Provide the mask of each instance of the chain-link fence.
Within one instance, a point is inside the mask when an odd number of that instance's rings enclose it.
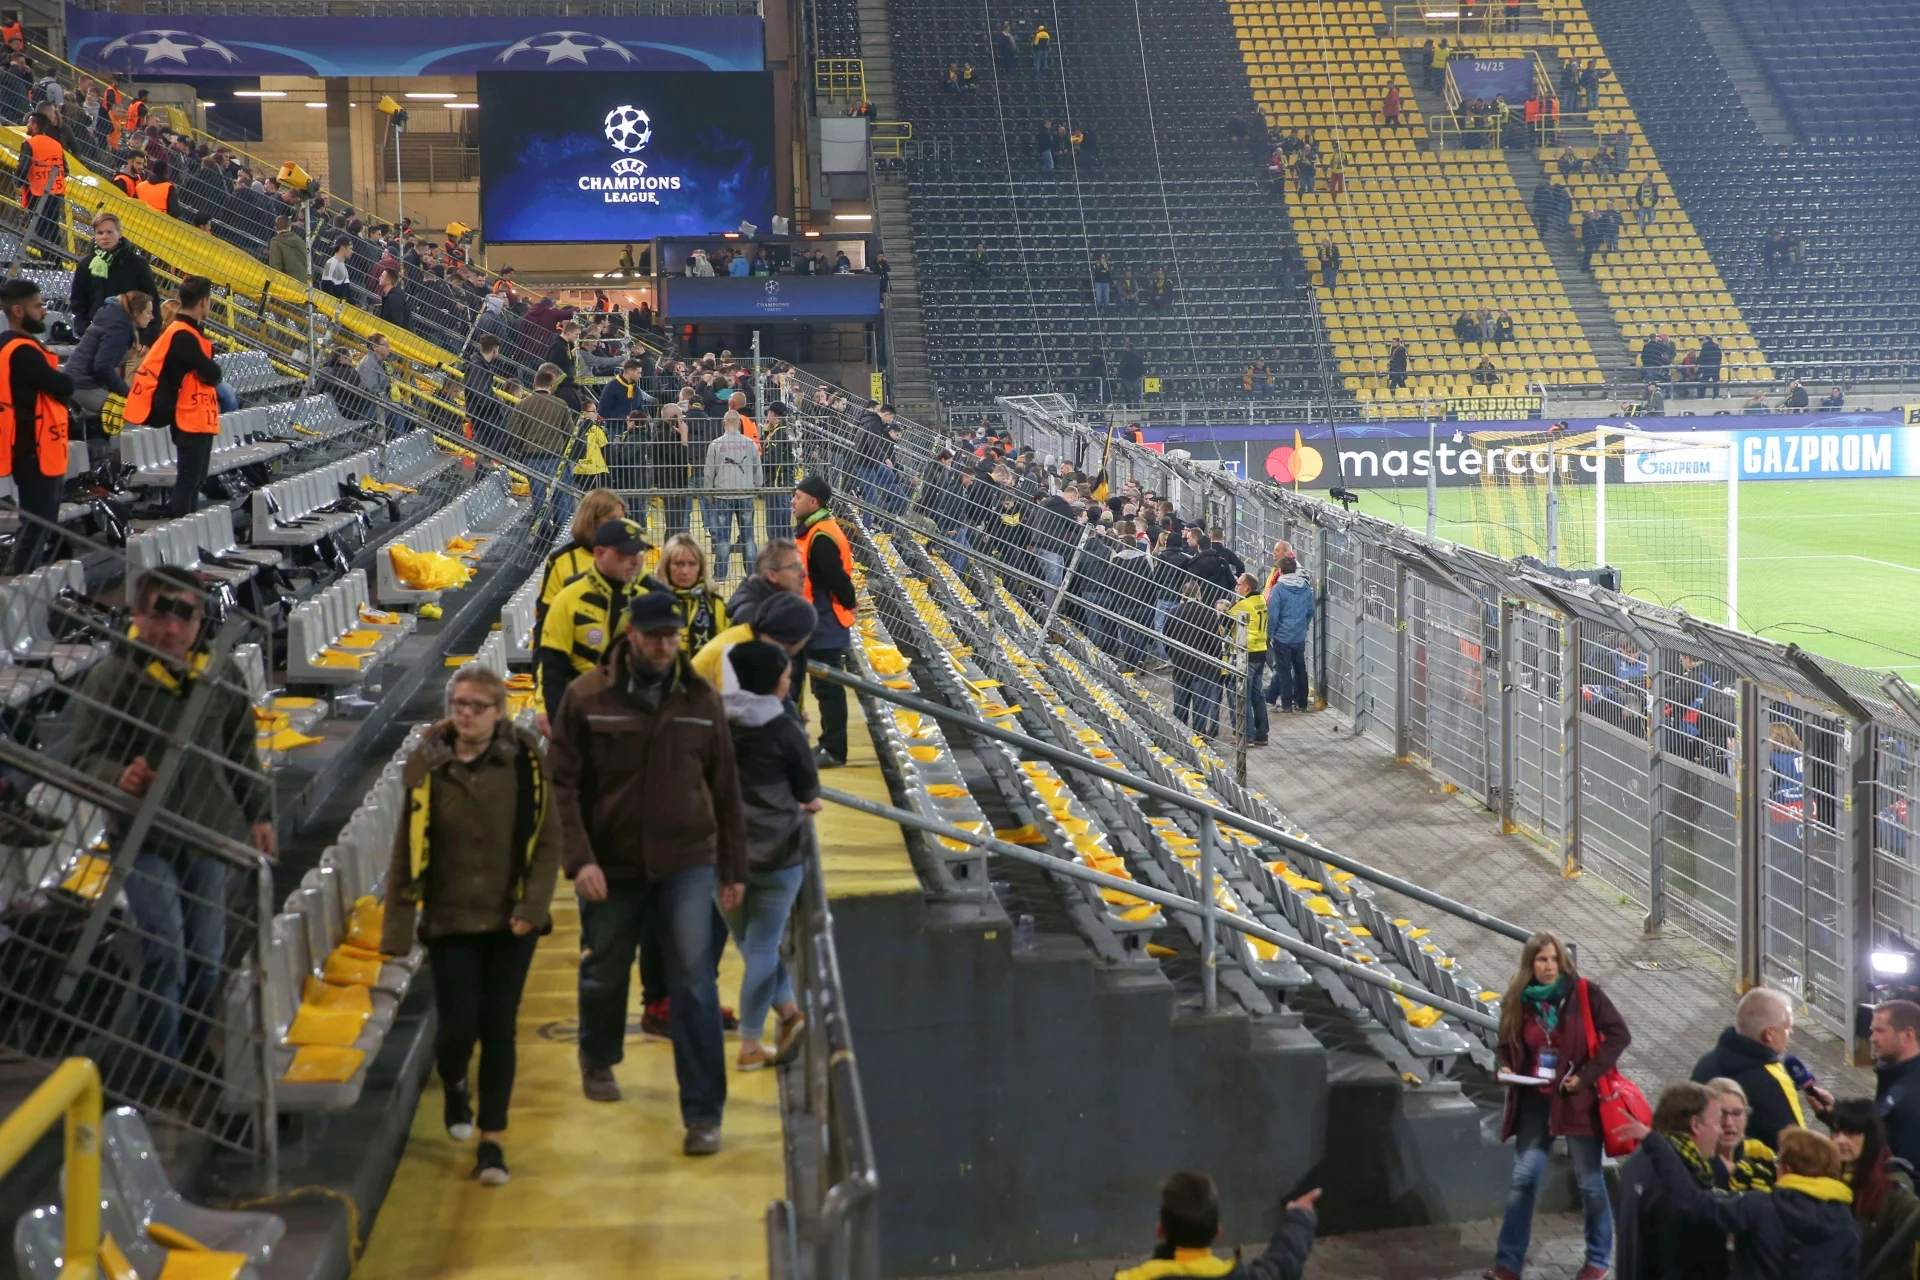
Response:
[[[1920,936],[1920,889],[1913,866],[1920,702],[1899,678],[1842,664],[1585,583],[1527,560],[1507,561],[1268,484],[1242,482],[1216,469],[1114,439],[1078,417],[1060,397],[1019,397],[997,406],[1018,442],[1046,457],[1109,457],[1108,474],[1174,497],[1184,518],[1223,523],[1242,549],[1288,541],[1317,588],[1309,660],[1317,699],[1353,719],[1357,731],[1431,771],[1564,859],[1568,872],[1598,875],[1645,911],[1648,931],[1678,927],[1727,960],[1741,983],[1766,982],[1791,992],[1822,1025],[1850,1036],[1856,1005],[1871,999],[1873,950],[1909,951]]]
[[[166,566],[145,574],[116,551],[65,528],[40,531],[61,557],[0,584],[0,997],[0,1047],[49,1066],[77,1054],[98,1063],[110,1103],[137,1106],[154,1120],[257,1158],[270,1179],[275,1142],[271,1012],[263,1006],[261,975],[267,970],[276,818],[273,788],[262,762],[254,702],[245,671],[271,637],[267,623],[189,572]]]

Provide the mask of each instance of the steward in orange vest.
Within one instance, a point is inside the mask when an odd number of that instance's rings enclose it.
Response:
[[[817,622],[806,649],[807,657],[830,666],[844,667],[855,616],[855,593],[852,578],[853,559],[847,537],[828,509],[832,491],[823,476],[809,475],[798,483],[792,501],[793,517],[800,530],[799,542],[807,577],[802,595],[814,605]],[[823,767],[843,766],[847,759],[846,694],[844,687],[817,679],[811,682],[820,707],[821,732],[815,761]]]
[[[201,329],[210,306],[211,281],[201,275],[183,278],[179,291],[180,307],[175,318],[149,350],[134,376],[124,414],[128,425],[168,426],[177,454],[176,482],[169,504],[169,514],[177,517],[193,514],[201,485],[205,482],[213,444],[219,430],[219,412],[216,389],[223,373],[213,358],[213,346]]]
[[[171,181],[166,165],[155,164],[149,167],[147,176],[138,178],[134,193],[138,199],[157,211],[178,218],[185,218],[187,212],[181,204],[177,186]]]
[[[4,44],[9,50],[24,50],[24,33],[23,26],[16,13],[9,20],[0,25],[0,44]]]
[[[59,197],[66,193],[65,176],[65,149],[51,131],[51,125],[44,115],[37,113],[27,123],[28,136],[23,144],[16,171],[22,185],[21,204],[26,208],[50,189]]]
[[[4,306],[7,328],[0,336],[0,476],[12,476],[21,512],[38,519],[23,519],[16,539],[11,572],[22,575],[36,568],[56,521],[68,463],[68,402],[74,391],[72,379],[60,371],[58,359],[41,344],[37,335],[45,330],[45,309],[38,286],[29,280],[13,279],[0,286],[0,306]]]

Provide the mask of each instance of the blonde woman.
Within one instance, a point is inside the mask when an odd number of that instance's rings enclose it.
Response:
[[[661,551],[657,568],[644,585],[673,593],[682,624],[681,650],[690,658],[729,625],[724,599],[709,586],[706,554],[689,534],[679,533],[668,539]]]

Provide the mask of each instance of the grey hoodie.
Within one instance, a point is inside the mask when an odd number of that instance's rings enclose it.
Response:
[[[726,491],[754,490],[763,486],[759,445],[741,432],[725,432],[707,444],[705,458],[705,485],[709,490]]]

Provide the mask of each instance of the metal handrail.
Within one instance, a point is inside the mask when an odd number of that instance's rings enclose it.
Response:
[[[789,1200],[774,1201],[768,1215],[769,1271],[780,1280],[878,1280],[879,1260],[875,1207],[880,1181],[845,1001],[818,843],[809,824],[805,841],[802,885],[794,916],[795,967],[808,1013],[799,1068],[803,1083],[795,1100],[810,1122],[816,1175],[811,1181],[818,1202],[798,1205]]]
[[[1260,821],[1154,781],[1088,759],[1072,751],[997,726],[944,705],[908,695],[817,662],[809,662],[810,675],[867,696],[899,705],[930,717],[963,726],[968,733],[991,738],[1092,777],[1149,795],[1160,801],[1198,813],[1287,850],[1328,864],[1396,893],[1448,913],[1484,929],[1524,943],[1534,932]]]
[[[1240,915],[1220,910],[1209,896],[1196,900],[1130,879],[1123,879],[1061,858],[1024,849],[974,831],[823,786],[821,798],[854,810],[953,840],[963,841],[990,852],[1024,862],[1049,872],[1128,894],[1160,906],[1201,917],[1209,925],[1220,924],[1281,948],[1297,956],[1444,1012],[1485,1030],[1498,1031],[1498,1020],[1483,1012],[1316,947]],[[1134,778],[1125,785],[1136,786],[1143,780]]]
[[[88,1058],[71,1058],[64,1062],[0,1123],[0,1177],[12,1171],[56,1120],[64,1119],[63,1225],[64,1235],[60,1280],[93,1280],[98,1274],[101,1222],[102,1081],[96,1065]]]

